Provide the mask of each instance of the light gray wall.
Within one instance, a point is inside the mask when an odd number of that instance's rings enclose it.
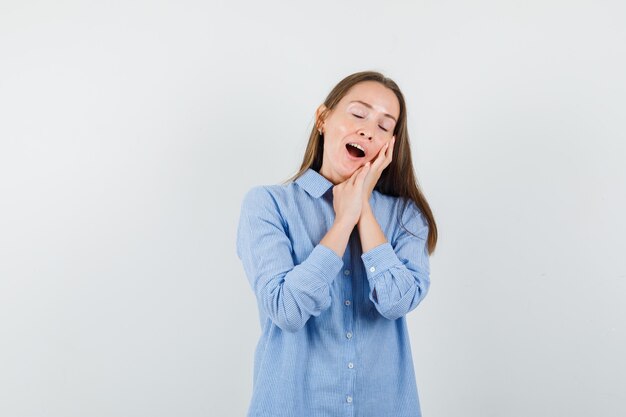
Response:
[[[335,83],[352,71],[378,69],[398,81],[408,101],[409,123],[418,178],[439,222],[440,242],[431,260],[432,289],[422,305],[408,316],[418,385],[425,417],[624,416],[626,384],[626,263],[624,255],[626,191],[626,76],[626,8],[621,1],[529,1],[309,2],[141,1],[107,2],[0,0],[0,415],[10,417],[243,416],[251,396],[253,352],[260,331],[255,300],[235,253],[235,234],[242,195],[253,185],[276,183],[293,174],[299,165],[315,109]]]

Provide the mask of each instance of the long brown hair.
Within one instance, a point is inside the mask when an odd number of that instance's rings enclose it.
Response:
[[[427,242],[429,255],[435,250],[437,239],[437,227],[431,210],[418,184],[413,167],[407,126],[406,105],[403,95],[397,84],[391,79],[376,71],[364,71],[350,74],[342,80],[333,88],[324,101],[326,108],[312,128],[302,163],[299,172],[284,182],[289,182],[298,178],[309,168],[319,172],[322,166],[323,154],[323,135],[318,130],[322,122],[354,85],[364,81],[377,81],[394,92],[400,104],[400,114],[393,133],[396,137],[392,161],[381,174],[375,189],[381,193],[402,198],[404,202],[402,206],[403,212],[410,199],[414,202],[426,218],[429,228]],[[402,213],[397,213],[401,225],[405,228],[401,221]]]

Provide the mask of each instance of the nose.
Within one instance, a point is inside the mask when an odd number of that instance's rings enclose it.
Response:
[[[368,139],[369,140],[373,139],[372,138],[372,137],[368,130],[367,132],[365,129],[361,129],[358,134]]]

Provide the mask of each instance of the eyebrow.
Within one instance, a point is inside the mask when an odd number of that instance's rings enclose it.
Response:
[[[360,100],[354,100],[349,103],[357,102],[362,104],[371,109],[373,109],[373,108],[370,104]],[[396,118],[391,115],[387,113],[384,113],[384,116],[386,116],[392,119],[397,123],[397,122]]]

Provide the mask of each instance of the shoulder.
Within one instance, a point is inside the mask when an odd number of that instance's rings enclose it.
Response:
[[[280,212],[282,207],[285,205],[288,195],[290,185],[272,184],[274,185],[258,185],[251,188],[244,194],[241,207],[242,207],[242,211],[253,212],[272,210]]]
[[[243,198],[243,203],[245,206],[250,205],[255,205],[263,202],[267,200],[270,195],[270,191],[268,189],[272,187],[271,185],[259,185],[251,187],[244,195]]]

